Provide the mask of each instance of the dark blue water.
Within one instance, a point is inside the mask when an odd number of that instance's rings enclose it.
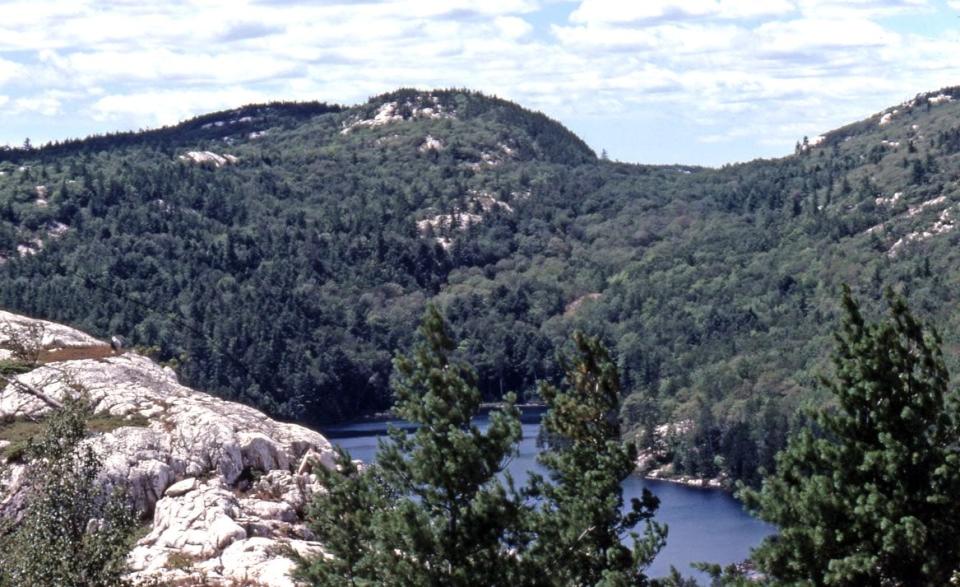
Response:
[[[653,577],[666,575],[672,566],[676,566],[683,574],[703,579],[703,575],[691,569],[689,565],[694,562],[710,562],[724,565],[741,561],[747,557],[751,548],[774,531],[773,527],[751,517],[732,496],[720,490],[700,489],[633,476],[624,481],[624,499],[628,504],[630,497],[639,497],[645,486],[661,499],[661,503],[655,519],[669,526],[667,545],[659,554],[647,574]],[[369,462],[375,461],[378,439],[385,434],[388,422],[377,421],[348,424],[323,429],[329,439],[349,451],[353,458]],[[539,413],[524,414],[523,438],[519,446],[519,454],[509,463],[508,468],[518,485],[524,484],[529,470],[543,471],[535,461],[538,450],[536,440],[539,428]],[[481,427],[487,422],[481,417],[477,422]],[[391,421],[392,425],[403,425],[403,421]]]

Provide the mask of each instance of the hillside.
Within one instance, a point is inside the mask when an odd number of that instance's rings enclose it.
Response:
[[[714,169],[624,164],[600,160],[583,142],[556,122],[508,102],[465,91],[396,91],[355,107],[275,103],[208,115],[176,127],[0,153],[0,306],[77,325],[101,336],[120,333],[174,367],[186,383],[230,399],[239,399],[287,419],[318,423],[388,407],[391,357],[406,346],[427,302],[439,303],[457,332],[463,357],[476,367],[480,388],[490,400],[511,389],[532,398],[538,380],[558,378],[556,354],[576,327],[602,334],[616,352],[628,396],[623,415],[640,432],[657,424],[690,420],[669,443],[677,471],[713,476],[718,470],[753,481],[756,466],[769,464],[800,404],[818,399],[814,376],[825,368],[839,287],[845,281],[872,304],[888,285],[907,295],[912,307],[941,328],[950,358],[958,356],[956,208],[960,201],[960,87],[923,95],[862,121],[799,143],[795,155]]]

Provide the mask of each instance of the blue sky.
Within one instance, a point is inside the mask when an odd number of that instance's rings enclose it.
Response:
[[[560,120],[598,150],[625,161],[714,165],[791,153],[795,141],[864,117],[922,92],[960,83],[960,0],[386,0],[297,2],[285,0],[70,0],[0,0],[0,144],[20,145],[27,136],[34,142],[170,124],[197,114],[264,100],[314,99],[350,104],[398,87],[467,87],[508,98]]]

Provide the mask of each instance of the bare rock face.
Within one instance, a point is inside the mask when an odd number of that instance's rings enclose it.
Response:
[[[205,165],[210,165],[217,168],[236,163],[239,161],[238,157],[230,154],[219,154],[209,151],[191,151],[179,156],[179,160],[184,162]]]
[[[311,495],[321,489],[311,467],[333,465],[333,448],[321,434],[300,426],[276,422],[253,408],[225,401],[180,385],[173,371],[135,353],[114,354],[107,344],[65,326],[0,312],[0,348],[9,347],[17,332],[42,332],[41,366],[14,379],[58,402],[82,389],[93,405],[96,415],[112,415],[122,425],[110,431],[88,439],[105,463],[99,479],[107,486],[123,486],[141,514],[153,517],[152,529],[129,554],[134,583],[153,581],[218,585],[251,582],[260,585],[293,586],[291,551],[305,554],[321,552],[303,521],[303,511]],[[0,418],[40,418],[54,407],[14,383],[0,389]],[[0,516],[18,518],[25,506],[25,465],[8,465],[0,481]]]

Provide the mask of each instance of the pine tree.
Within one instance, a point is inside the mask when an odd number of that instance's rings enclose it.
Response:
[[[404,585],[423,586],[512,585],[522,586],[585,585],[644,585],[647,581],[643,572],[664,543],[666,529],[651,520],[659,501],[647,490],[624,514],[621,483],[634,469],[636,448],[621,443],[619,420],[620,392],[616,368],[599,341],[577,335],[578,356],[567,367],[568,390],[544,386],[541,391],[550,408],[542,426],[554,445],[540,459],[550,472],[549,480],[535,474],[523,492],[517,492],[504,468],[520,438],[519,414],[510,395],[506,406],[491,414],[489,427],[483,432],[473,423],[480,407],[480,394],[472,382],[472,371],[450,359],[455,346],[437,309],[430,307],[420,330],[420,339],[412,355],[396,359],[395,415],[417,426],[413,432],[392,428],[389,441],[381,443],[377,465],[359,468],[342,452],[335,471],[320,472],[327,491],[315,498],[307,517],[329,556],[302,563],[298,576],[314,585]],[[632,531],[641,522],[645,522],[644,537]],[[621,543],[632,535],[633,548]]]
[[[889,319],[868,325],[847,288],[843,293],[844,321],[836,336],[835,377],[821,382],[832,394],[836,404],[815,414],[816,427],[793,436],[777,458],[777,473],[764,481],[761,491],[741,490],[742,498],[760,517],[779,526],[780,532],[755,550],[753,557],[763,571],[778,581],[819,585],[945,585],[960,564],[960,544],[955,533],[960,524],[960,440],[957,394],[948,390],[948,378],[935,329],[924,329],[909,312],[903,300],[888,291]]]
[[[376,583],[378,558],[375,530],[376,516],[387,508],[393,492],[380,479],[376,465],[360,468],[344,450],[338,449],[336,468],[332,470],[322,466],[314,468],[325,490],[312,501],[308,508],[306,517],[312,530],[328,555],[315,560],[303,561],[297,573],[298,579],[306,581],[312,585],[330,587],[371,585]]]
[[[542,575],[541,584],[570,586],[617,585],[642,585],[648,583],[644,571],[665,543],[666,528],[652,520],[660,501],[645,488],[641,499],[633,499],[628,513],[623,513],[622,481],[635,469],[636,451],[635,445],[622,443],[619,419],[620,389],[617,370],[600,341],[577,333],[574,337],[576,353],[572,360],[565,360],[566,387],[559,389],[549,385],[542,386],[541,395],[550,408],[541,426],[552,447],[541,454],[540,462],[549,472],[549,480],[532,475],[531,494],[542,502],[535,525],[537,537],[528,554]],[[645,522],[643,538],[633,530],[641,521]],[[625,546],[622,540],[628,536],[633,538],[632,548]]]
[[[469,368],[450,360],[455,347],[438,310],[430,306],[420,329],[420,339],[411,356],[400,356],[395,362],[395,415],[417,426],[414,432],[391,428],[389,441],[381,442],[375,473],[358,474],[341,457],[341,468],[346,468],[348,480],[332,484],[328,498],[322,498],[312,510],[315,529],[324,506],[338,510],[320,524],[321,533],[328,541],[337,560],[329,571],[314,570],[314,584],[331,585],[343,578],[342,584],[446,585],[509,584],[519,579],[519,560],[510,553],[516,549],[523,506],[508,477],[505,485],[498,480],[521,435],[519,413],[510,395],[504,407],[491,413],[489,427],[482,432],[473,421],[480,409],[481,397]],[[360,531],[361,542],[351,542],[350,529]],[[334,530],[338,520],[345,521],[344,532]],[[374,512],[369,516],[356,510],[366,508]],[[369,524],[371,531],[361,529]]]
[[[398,429],[390,430],[390,440],[380,447],[378,459],[386,482],[403,496],[380,522],[380,539],[385,543],[383,568],[387,582],[410,585],[475,585],[479,579],[488,584],[506,584],[516,573],[513,557],[504,556],[511,546],[509,530],[516,527],[521,508],[517,499],[498,481],[521,436],[519,414],[511,394],[502,409],[492,412],[488,429],[482,432],[473,421],[479,413],[481,398],[472,370],[450,359],[455,346],[437,308],[430,306],[420,329],[420,339],[411,356],[400,356],[395,363],[395,414],[419,427],[410,434]]]

